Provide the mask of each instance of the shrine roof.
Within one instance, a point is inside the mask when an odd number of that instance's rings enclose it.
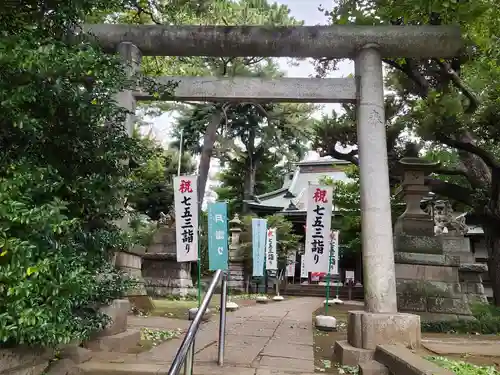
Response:
[[[255,211],[266,211],[295,213],[296,214],[306,212],[306,191],[309,185],[319,183],[322,178],[330,178],[335,181],[341,181],[348,182],[349,180],[344,170],[350,163],[346,161],[330,158],[321,158],[323,159],[312,161],[305,161],[297,163],[295,171],[286,177],[283,185],[280,189],[257,196],[252,200],[246,201],[251,209]]]

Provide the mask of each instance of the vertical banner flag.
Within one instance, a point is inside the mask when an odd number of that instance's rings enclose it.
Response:
[[[308,271],[306,267],[305,256],[305,254],[304,253],[301,257],[301,268],[300,277],[303,278],[308,278]]]
[[[175,212],[176,234],[176,246],[177,262],[189,262],[198,260],[198,213],[197,190],[197,176],[178,176],[174,178],[174,194]]]
[[[266,256],[266,270],[278,270],[277,263],[277,235],[276,228],[271,228],[267,230]]]
[[[216,202],[214,203],[208,203],[208,240],[209,270],[213,271],[218,270],[228,270],[228,240],[227,203],[223,202]]]
[[[330,255],[331,259],[330,264],[330,275],[338,275],[339,271],[338,267],[339,255],[339,231],[335,230],[334,230],[332,231],[331,232],[331,238]]]
[[[265,219],[252,218],[252,236],[253,270],[253,276],[264,276],[264,262],[266,242],[267,222]]]
[[[333,188],[330,186],[310,185],[307,191],[307,211],[305,251],[306,265],[308,272],[322,272],[327,273],[329,269],[330,235],[331,220],[332,208]]]
[[[289,277],[294,277],[295,275],[295,267],[296,257],[296,253],[295,251],[293,252],[288,254],[287,259],[286,276]]]

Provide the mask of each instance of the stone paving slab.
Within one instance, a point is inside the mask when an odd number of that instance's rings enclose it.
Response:
[[[316,298],[304,297],[287,300],[277,303],[251,306],[228,314],[226,334],[225,364],[257,368],[263,366],[269,369],[306,372],[314,372],[313,355],[313,338],[312,313],[321,306],[322,298]],[[215,363],[217,358],[218,346],[218,318],[202,326],[197,336],[195,348],[195,361],[206,365],[210,362],[218,368]],[[158,360],[164,360],[169,355],[174,356],[182,339],[175,339],[158,346],[142,356],[143,359]]]
[[[285,371],[294,371],[302,373],[305,372],[314,372],[314,361],[309,361],[301,359],[293,359],[287,358],[266,356],[262,356],[258,365],[259,370],[260,369],[279,370],[280,372]]]
[[[314,373],[312,313],[321,306],[323,298],[304,297],[286,300],[278,303],[250,306],[228,314],[226,331],[224,367],[220,367],[216,364],[218,348],[218,336],[219,322],[217,317],[201,326],[195,341],[195,356],[194,375],[232,375],[237,374],[242,375],[305,374]],[[165,374],[184,337],[180,337],[161,344],[147,352],[134,355],[126,355],[101,363],[89,362],[84,370],[87,375],[107,375],[132,374],[136,375]],[[161,318],[146,324],[144,318],[137,318],[130,324],[162,329],[168,324],[176,323],[175,319]],[[99,372],[99,365],[106,365]],[[187,327],[189,322],[185,321]]]
[[[283,343],[283,341],[279,339],[271,339],[261,353],[262,356],[266,356],[286,358],[291,358],[308,360],[313,361],[314,357],[313,353],[312,346],[308,345],[304,345],[288,343]]]
[[[253,336],[269,337],[273,336],[276,330],[276,328],[261,328],[255,329],[255,327],[244,325],[240,327],[233,327],[227,330],[227,334],[233,334]]]

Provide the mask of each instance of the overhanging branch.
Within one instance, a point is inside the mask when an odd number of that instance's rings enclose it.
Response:
[[[449,77],[456,88],[461,91],[463,95],[467,97],[469,101],[469,107],[465,111],[465,113],[470,114],[475,112],[479,105],[479,100],[473,92],[461,79],[455,70],[451,66],[448,62],[438,59],[433,59],[440,67],[443,72]]]
[[[334,146],[329,149],[328,150],[326,154],[340,160],[344,160],[349,162],[357,166],[359,166],[359,160],[357,157],[358,153],[358,149],[351,150],[350,152],[346,153],[335,150],[335,146]]]
[[[471,207],[473,204],[472,198],[473,192],[472,190],[458,185],[429,177],[425,178],[425,184],[430,187],[431,191],[437,195],[444,196],[450,199],[455,200]]]
[[[489,167],[493,169],[500,168],[500,165],[491,154],[487,151],[473,144],[474,143],[460,141],[444,135],[442,134],[436,134],[436,140],[451,147],[474,154],[481,158],[484,162]]]

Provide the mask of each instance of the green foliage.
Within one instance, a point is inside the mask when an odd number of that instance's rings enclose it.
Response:
[[[401,140],[407,144],[413,137],[402,138],[401,122],[409,132],[425,141],[426,151],[443,157],[443,162],[448,162],[449,150],[457,156],[456,163],[449,163],[436,174],[427,178],[427,182],[435,194],[460,203],[479,215],[487,240],[489,254],[494,255],[500,253],[498,224],[500,217],[500,176],[497,172],[500,167],[499,131],[500,111],[500,39],[498,39],[500,3],[495,0],[463,1],[398,0],[357,0],[336,2],[332,9],[325,12],[332,24],[393,25],[459,25],[466,47],[460,56],[445,59],[437,57],[430,59],[402,58],[396,57],[383,59],[387,66],[386,87],[401,100],[403,111],[399,114],[397,122],[387,121],[389,162],[393,161],[399,154],[391,152],[390,132],[399,131]],[[490,256],[489,272],[494,294],[495,303],[500,307],[500,292],[499,257]],[[337,62],[323,59],[317,62],[318,74],[325,75]],[[336,146],[329,138],[323,141],[324,145]],[[326,149],[333,157],[342,157]],[[347,161],[350,155],[345,155]]]
[[[149,342],[152,346],[156,346],[166,341],[179,337],[182,332],[180,328],[175,330],[157,330],[146,328],[141,328],[141,340]]]
[[[345,169],[346,176],[350,179],[348,182],[342,181],[335,181],[329,178],[323,178],[321,183],[334,186],[334,203],[340,215],[336,222],[333,225],[340,231],[339,240],[340,247],[339,252],[341,257],[347,253],[356,253],[361,251],[361,221],[360,190],[359,167],[352,165]],[[391,197],[392,216],[394,221],[402,212],[401,205],[396,197]]]
[[[472,304],[471,309],[475,320],[441,321],[443,322],[422,322],[422,332],[448,333],[475,334],[498,334],[500,331],[500,308],[487,304]]]
[[[267,221],[267,228],[276,228],[277,236],[277,246],[278,268],[284,268],[286,265],[288,253],[297,250],[300,239],[299,235],[294,234],[293,224],[281,215],[273,215],[265,218]],[[251,269],[252,265],[252,227],[251,220],[256,216],[249,215],[242,217],[243,226],[243,230],[240,237],[241,246],[244,251],[247,269]]]
[[[246,167],[245,160],[237,159],[232,159],[226,164],[226,168],[218,174],[217,180],[221,183],[220,187],[215,188],[218,201],[228,201],[228,211],[231,218],[236,213],[242,212],[244,195],[244,178],[242,178]],[[283,182],[283,178],[288,171],[287,166],[278,166],[279,161],[275,155],[266,155],[261,160],[260,166],[256,169],[254,192],[255,195],[265,194],[278,189],[282,187]]]
[[[202,153],[202,146],[206,131],[209,126],[215,110],[224,112],[217,130],[214,146],[213,156],[219,158],[224,166],[226,161],[232,161],[244,163],[244,170],[248,172],[260,168],[261,161],[266,158],[276,158],[278,162],[283,158],[292,162],[296,161],[305,155],[306,149],[305,143],[309,140],[311,132],[311,121],[310,117],[314,107],[309,105],[297,104],[271,104],[257,105],[250,103],[241,103],[222,110],[222,105],[211,105],[201,104],[183,108],[176,124],[174,136],[178,141],[182,130],[184,147],[194,154]],[[250,66],[240,67],[239,75],[247,75],[263,77],[272,77],[281,75],[274,63],[269,62],[265,65],[257,64]]]
[[[37,166],[26,160],[21,160],[16,164],[12,164],[0,179],[0,241],[1,245],[0,268],[0,345],[26,344],[33,345],[53,345],[87,337],[93,331],[101,329],[106,322],[105,317],[97,313],[96,306],[107,303],[120,296],[130,285],[110,265],[108,251],[124,249],[129,245],[120,230],[103,228],[90,231],[84,229],[85,219],[71,214],[70,204],[57,197],[65,182],[54,168]]]
[[[177,175],[178,171],[178,152],[175,150],[166,150],[156,143],[154,139],[147,137],[141,137],[137,135],[138,141],[143,145],[146,150],[146,157],[144,163],[134,170],[131,176],[132,185],[129,192],[128,201],[134,209],[149,216],[152,220],[158,220],[162,211],[165,215],[173,211],[174,198],[173,187],[173,177]],[[194,163],[188,153],[183,153],[181,164],[181,174],[191,174],[194,170]]]
[[[459,361],[453,360],[443,357],[438,357],[432,356],[425,359],[435,363],[441,367],[450,370],[457,375],[499,375],[500,373],[494,366],[480,366],[471,364],[464,361]]]
[[[145,148],[135,139],[129,137],[122,125],[128,111],[115,104],[116,93],[132,87],[134,79],[128,77],[117,57],[105,54],[97,47],[88,43],[67,41],[67,35],[78,22],[94,12],[103,12],[110,8],[134,5],[123,1],[84,0],[79,2],[27,1],[13,8],[5,6],[0,17],[0,94],[1,109],[0,116],[0,245],[0,345],[23,344],[49,346],[85,338],[108,323],[106,317],[98,312],[99,307],[124,294],[132,283],[109,263],[114,252],[131,248],[131,236],[114,224],[124,216],[123,205],[130,181],[130,170],[124,160],[133,160],[141,164],[147,156]]]

